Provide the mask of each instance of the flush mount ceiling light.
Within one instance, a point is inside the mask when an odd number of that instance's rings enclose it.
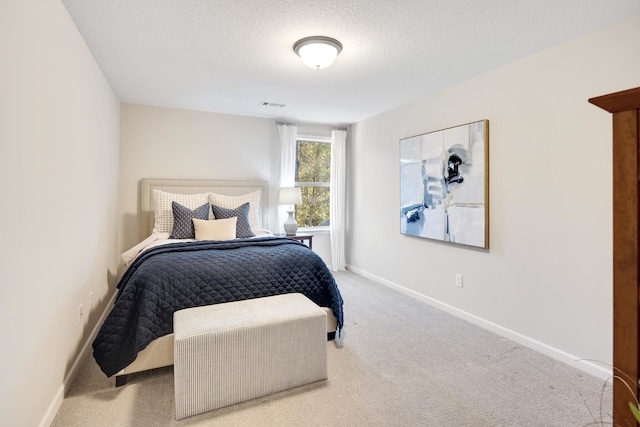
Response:
[[[294,51],[302,60],[308,66],[318,70],[327,67],[333,63],[342,49],[342,44],[337,40],[323,36],[310,36],[297,41],[293,46]]]

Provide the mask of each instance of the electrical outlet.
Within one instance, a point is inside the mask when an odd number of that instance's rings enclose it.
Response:
[[[463,286],[463,275],[461,274],[456,274],[455,279],[456,286],[462,288]]]
[[[91,292],[89,292],[89,310],[93,309],[92,308],[92,301],[93,293]]]
[[[78,308],[79,318],[79,324],[82,324],[83,316],[83,306],[81,303]]]

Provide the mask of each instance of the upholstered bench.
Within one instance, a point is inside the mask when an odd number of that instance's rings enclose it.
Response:
[[[177,311],[174,315],[174,371],[176,419],[183,418],[288,389],[327,378],[327,339],[326,312],[302,294],[285,294],[274,296],[193,308]]]

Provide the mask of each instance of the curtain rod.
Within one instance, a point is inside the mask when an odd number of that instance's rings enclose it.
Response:
[[[342,130],[346,131],[348,130],[347,126],[343,125],[319,124],[321,123],[310,123],[300,122],[286,121],[276,120],[276,125],[300,126],[311,127],[318,127],[329,128],[333,130]]]

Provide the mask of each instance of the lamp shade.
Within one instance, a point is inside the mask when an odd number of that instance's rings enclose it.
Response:
[[[342,49],[342,45],[339,41],[332,38],[321,36],[313,36],[304,38],[296,42],[293,47],[295,52],[307,66],[318,70],[327,67],[333,63]]]
[[[297,187],[281,187],[279,195],[279,205],[297,205],[302,204],[301,188]]]

